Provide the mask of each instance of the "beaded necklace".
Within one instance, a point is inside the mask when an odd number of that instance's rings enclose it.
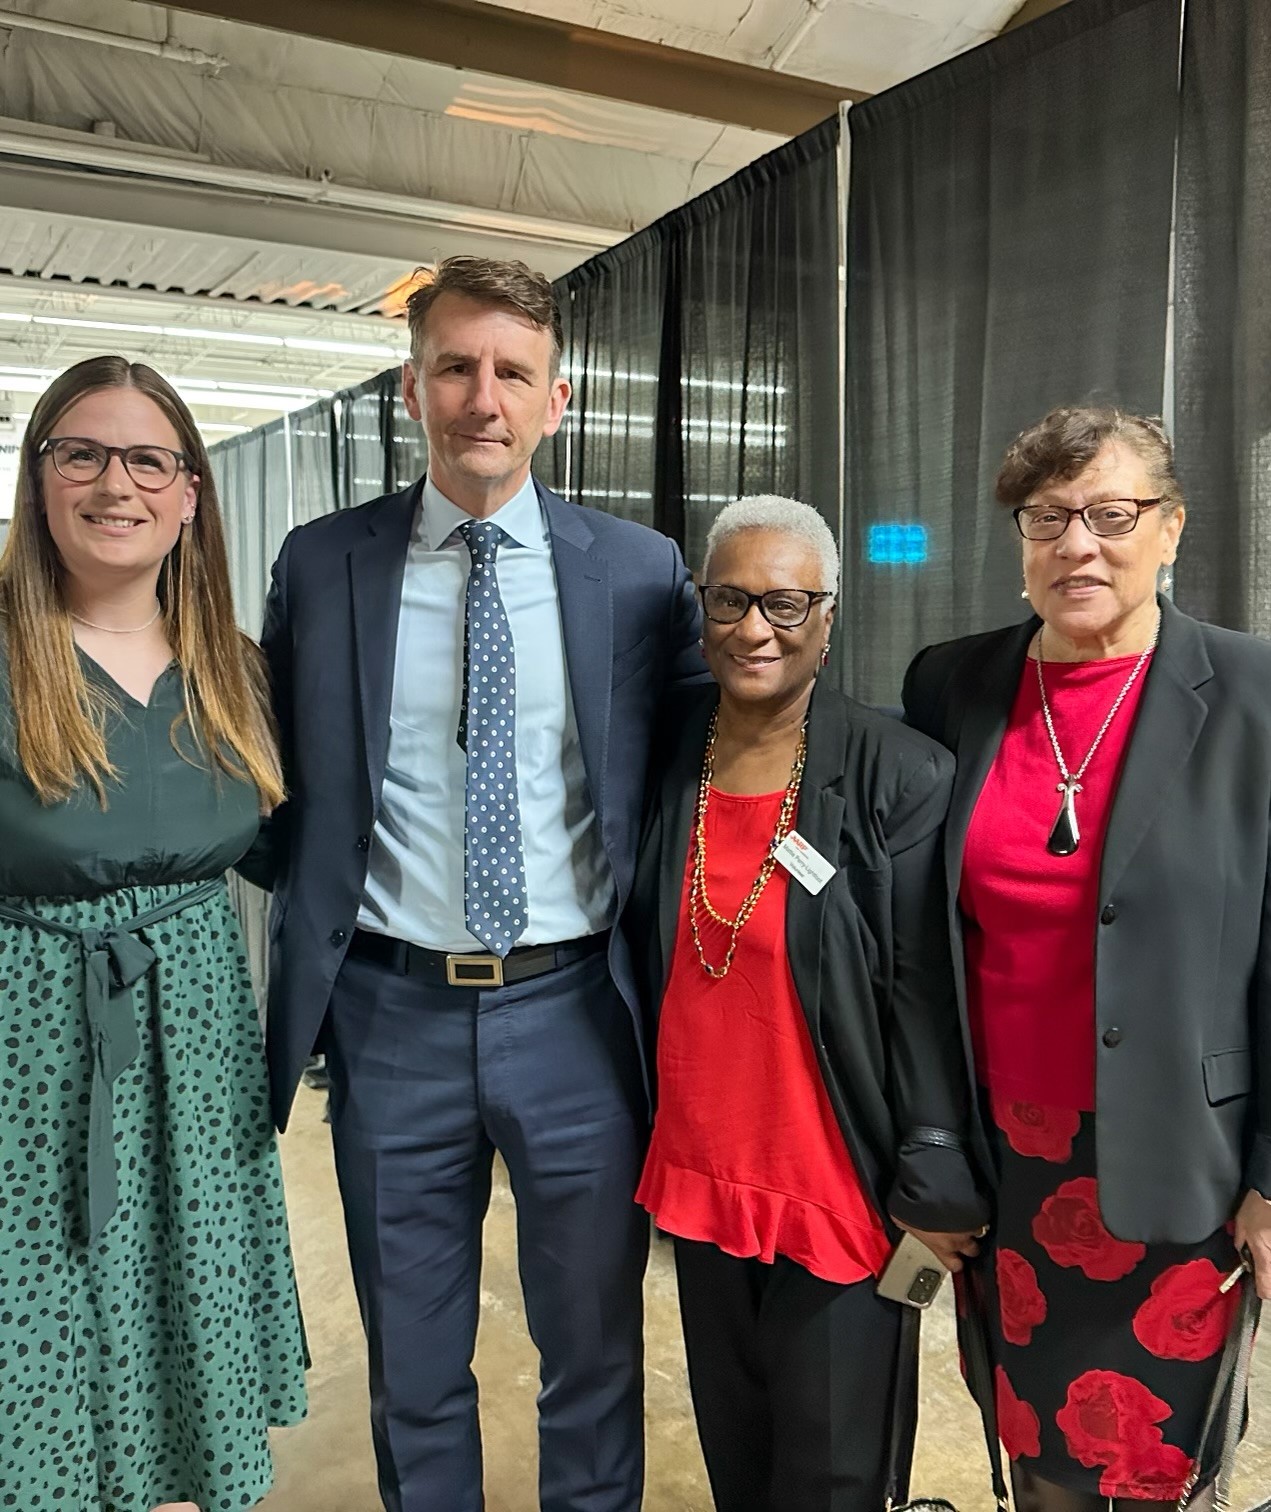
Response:
[[[695,817],[694,856],[689,895],[690,927],[699,962],[707,975],[715,980],[726,976],[732,965],[740,932],[751,916],[777,864],[776,851],[791,830],[805,764],[807,743],[807,720],[805,715],[794,761],[783,798],[774,834],[755,880],[734,919],[727,918],[711,904],[706,887],[706,823],[713,772],[718,710],[712,715],[704,756]],[[698,914],[702,907],[710,917],[730,932],[730,940],[722,965],[716,966],[707,961],[701,939]]]

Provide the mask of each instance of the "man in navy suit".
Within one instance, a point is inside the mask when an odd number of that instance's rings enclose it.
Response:
[[[505,1161],[516,1202],[520,1270],[529,1328],[541,1357],[539,1496],[542,1512],[637,1512],[643,1492],[641,1288],[648,1229],[633,1200],[650,1111],[642,1019],[628,947],[616,923],[632,883],[651,725],[666,687],[700,674],[693,588],[676,545],[651,529],[566,503],[531,477],[534,448],[560,426],[571,388],[560,374],[561,322],[549,283],[520,264],[450,258],[409,301],[411,355],[403,367],[403,402],[429,441],[428,475],[404,491],[314,521],[289,534],[275,567],[263,641],[272,674],[290,795],[277,823],[268,1042],[276,1121],[283,1127],[305,1059],[317,1043],[328,1056],[334,1145],[354,1278],[368,1341],[373,1429],[381,1495],[388,1512],[479,1512],[484,1500],[476,1383],[471,1368],[478,1316],[482,1229],[496,1149]]]

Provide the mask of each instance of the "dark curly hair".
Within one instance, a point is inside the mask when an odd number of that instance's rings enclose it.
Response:
[[[1038,490],[1051,483],[1069,481],[1080,475],[1109,443],[1120,442],[1140,456],[1152,479],[1152,490],[1163,499],[1162,511],[1167,513],[1185,502],[1175,471],[1172,444],[1159,419],[1133,414],[1114,407],[1077,406],[1053,408],[1045,417],[1019,434],[1007,449],[996,479],[996,499],[1009,510],[1024,505]]]

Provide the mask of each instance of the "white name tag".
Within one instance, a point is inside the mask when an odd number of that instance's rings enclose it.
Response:
[[[828,861],[796,831],[792,830],[787,835],[775,852],[775,858],[810,894],[817,895],[835,873],[836,868]]]

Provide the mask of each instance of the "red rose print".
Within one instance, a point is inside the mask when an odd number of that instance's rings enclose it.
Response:
[[[992,1101],[992,1117],[1013,1150],[1021,1156],[1038,1158],[1055,1163],[1064,1163],[1072,1157],[1072,1141],[1080,1128],[1080,1113],[1071,1110],[994,1097]]]
[[[1029,1404],[1019,1399],[1001,1366],[995,1368],[995,1394],[999,1435],[1009,1457],[1015,1459],[1024,1456],[1036,1456],[1040,1454],[1040,1425],[1037,1413]]]
[[[1092,1177],[1082,1177],[1063,1183],[1043,1204],[1032,1225],[1033,1236],[1055,1264],[1065,1267],[1078,1267],[1090,1280],[1115,1281],[1129,1274],[1147,1253],[1144,1244],[1118,1240],[1106,1229],[1099,1212],[1096,1180]]]
[[[1044,1321],[1047,1314],[1047,1302],[1038,1286],[1035,1270],[1027,1259],[1013,1250],[1000,1248],[996,1252],[996,1277],[1003,1337],[1011,1344],[1026,1345],[1031,1342],[1033,1329]]]
[[[1138,1308],[1133,1320],[1133,1333],[1144,1348],[1160,1358],[1197,1361],[1209,1358],[1224,1346],[1239,1293],[1233,1291],[1224,1297],[1218,1290],[1223,1275],[1209,1259],[1201,1258],[1169,1268],[1153,1281],[1149,1298]]]
[[[1020,1402],[1006,1372],[999,1364],[993,1373],[994,1396],[997,1401],[997,1429],[1003,1446],[1012,1459],[1018,1459],[1023,1455],[1041,1455],[1041,1422],[1027,1402]]]
[[[1161,1431],[1154,1425],[1172,1416],[1172,1409],[1139,1381],[1114,1371],[1089,1370],[1070,1384],[1065,1405],[1056,1415],[1056,1422],[1063,1433],[1070,1452],[1084,1467],[1109,1466],[1160,1445]]]
[[[1192,1460],[1184,1451],[1160,1440],[1160,1429],[1152,1429],[1159,1441],[1136,1452],[1128,1452],[1112,1463],[1100,1479],[1100,1495],[1169,1503],[1177,1502],[1192,1468]]]

